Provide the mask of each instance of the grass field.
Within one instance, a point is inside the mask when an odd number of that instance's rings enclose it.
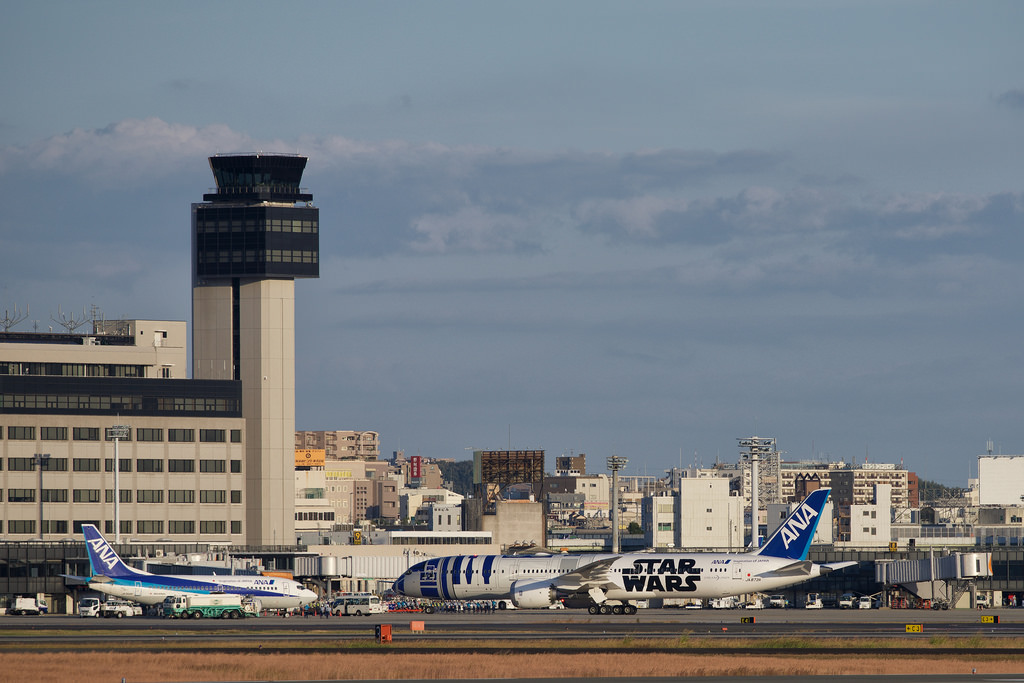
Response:
[[[218,653],[187,645],[179,652],[167,652],[165,643],[151,651],[120,652],[114,642],[109,650],[97,651],[94,645],[87,651],[16,651],[9,649],[0,652],[0,681],[32,681],[62,683],[105,681],[201,681],[242,680],[265,681],[302,679],[319,680],[380,679],[536,678],[540,677],[585,678],[619,676],[697,677],[702,676],[809,675],[968,673],[1007,674],[1024,672],[1024,642],[1000,639],[1001,654],[987,653],[985,645],[975,639],[922,638],[912,654],[887,652],[892,641],[827,641],[786,638],[775,641],[731,641],[727,644],[684,637],[676,639],[629,639],[584,645],[579,642],[555,643],[548,641],[508,644],[508,652],[473,654],[446,652],[447,647],[501,647],[502,641],[425,642],[416,647],[380,645],[366,641],[331,643],[338,652],[304,652],[297,643],[294,651],[266,651],[250,643],[239,647],[252,648],[248,653]],[[798,653],[802,647],[832,648],[830,655]],[[515,650],[542,647],[546,642],[549,652],[527,654]],[[635,654],[609,653],[601,649],[629,647]],[[558,650],[590,647],[587,653],[565,653]],[[670,648],[679,652],[644,652],[655,648]],[[709,655],[705,650],[710,646],[721,651]],[[1014,648],[1022,654],[1005,654],[1007,648]],[[864,648],[874,648],[878,651],[863,655]],[[844,653],[853,647],[859,654]]]

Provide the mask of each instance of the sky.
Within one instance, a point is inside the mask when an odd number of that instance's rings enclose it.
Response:
[[[630,460],[623,474],[661,476],[666,468],[736,461],[743,436],[775,437],[785,460],[900,463],[927,479],[964,487],[991,439],[995,453],[1024,454],[1024,314],[1024,71],[1024,2],[823,1],[605,2],[594,0],[490,2],[75,2],[10,0],[0,30],[0,315],[29,312],[12,330],[46,329],[95,309],[110,318],[190,320],[190,206],[214,185],[207,158],[215,153],[299,153],[309,158],[303,181],[320,210],[321,278],[296,282],[296,428],[378,430],[382,452],[468,460],[473,449],[544,449],[548,455],[587,453],[589,471],[600,471],[613,453]]]

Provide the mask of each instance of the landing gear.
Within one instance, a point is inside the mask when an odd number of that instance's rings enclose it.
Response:
[[[588,606],[588,613],[592,615],[602,614],[603,615],[611,614],[618,615],[632,615],[637,613],[637,608],[634,604],[628,603],[619,603],[615,604],[604,603],[600,604],[592,604]]]

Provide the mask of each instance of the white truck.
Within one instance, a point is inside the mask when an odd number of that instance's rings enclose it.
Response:
[[[138,616],[142,613],[141,606],[126,600],[122,600],[114,598],[109,598],[99,606],[99,616],[106,618],[118,618]]]
[[[247,616],[258,616],[262,606],[259,601],[248,596],[243,596],[235,594],[214,593],[216,594],[182,594],[167,596],[163,603],[163,613],[166,618],[239,618]]]
[[[807,594],[805,600],[805,609],[823,609],[823,601],[820,593],[816,593],[812,592]]]
[[[46,614],[48,611],[47,603],[43,600],[38,599],[34,597],[15,597],[11,599],[7,613],[14,615],[37,615]]]
[[[93,597],[87,597],[81,599],[78,604],[78,609],[80,617],[94,617],[98,618],[100,615],[100,609],[102,605],[101,601],[97,598]]]

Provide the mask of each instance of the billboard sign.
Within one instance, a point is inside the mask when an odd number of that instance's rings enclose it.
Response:
[[[325,449],[295,449],[295,467],[325,467]]]
[[[410,457],[410,477],[414,479],[419,479],[422,475],[422,456],[416,455]]]

